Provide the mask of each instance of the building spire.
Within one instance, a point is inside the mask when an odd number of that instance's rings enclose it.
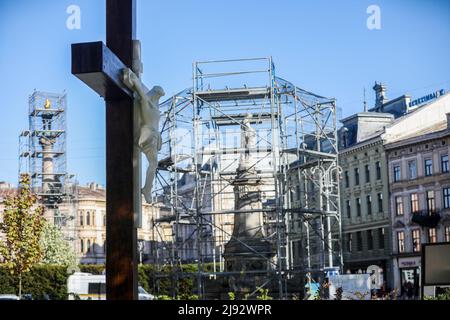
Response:
[[[378,109],[382,108],[383,104],[387,102],[386,93],[386,86],[380,82],[380,83],[375,82],[373,89],[374,90],[376,95],[375,108]]]

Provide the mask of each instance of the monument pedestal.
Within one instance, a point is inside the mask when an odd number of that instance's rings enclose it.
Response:
[[[245,298],[245,295],[251,293],[265,284],[272,274],[268,271],[273,268],[270,264],[270,260],[274,255],[274,251],[271,243],[260,238],[252,239],[233,239],[229,241],[225,247],[225,251],[224,255],[225,261],[225,270],[230,273],[228,280],[229,290],[234,293],[237,299]]]

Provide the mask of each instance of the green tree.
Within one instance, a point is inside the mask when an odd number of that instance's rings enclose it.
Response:
[[[273,297],[269,296],[269,290],[267,289],[258,288],[260,289],[258,290],[260,294],[260,295],[256,297],[258,301],[259,300],[272,300],[272,298]]]
[[[30,186],[30,179],[29,175],[22,175],[20,179],[20,184],[18,194],[7,198],[4,203],[5,207],[0,225],[0,232],[4,234],[4,240],[0,242],[0,256],[2,256],[4,262],[10,273],[16,277],[19,297],[22,295],[22,278],[25,273],[29,272],[34,265],[39,262],[42,256],[42,250],[40,240],[44,224],[43,207],[39,206],[36,207],[37,197],[31,193]]]
[[[424,300],[450,300],[450,288],[446,288],[443,292],[439,294],[434,297],[430,296],[424,296]]]
[[[58,265],[72,266],[76,264],[76,257],[75,253],[72,248],[63,237],[62,232],[54,225],[45,221],[40,242],[42,247],[43,253],[41,263],[47,264]]]

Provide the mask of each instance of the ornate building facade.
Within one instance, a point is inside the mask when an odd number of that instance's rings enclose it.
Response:
[[[390,258],[390,243],[389,196],[389,188],[387,172],[387,160],[381,137],[383,125],[382,125],[366,139],[360,140],[355,144],[340,151],[340,164],[342,168],[343,176],[341,183],[341,199],[344,269],[345,273],[365,273],[369,266],[375,265],[383,270],[384,280],[388,281],[388,275],[391,271]],[[378,119],[383,124],[387,120],[392,121],[393,117],[387,114],[365,113],[356,116],[364,118],[368,117],[372,120]],[[360,120],[359,125],[364,126],[364,122]]]
[[[63,203],[59,206],[58,211],[63,219],[54,216],[53,211],[45,213],[47,220],[54,223],[58,223],[65,238],[72,246],[80,264],[104,264],[106,248],[106,192],[104,188],[96,184],[92,183],[87,186],[75,186],[74,191],[74,199]],[[169,214],[169,210],[162,205],[155,204],[149,205],[143,199],[142,216],[142,228],[138,229],[138,253],[140,262],[165,264],[170,259],[171,249],[173,241],[172,236],[173,232],[171,223],[165,222],[163,218]],[[4,182],[0,187],[0,214],[4,208],[3,201],[7,197],[15,194],[16,189]],[[158,228],[153,227],[158,223]]]
[[[449,163],[450,147],[449,114],[447,119],[434,123],[412,136],[405,131],[406,138],[402,139],[393,138],[386,146],[388,158],[390,193],[390,207],[392,226],[392,257],[394,286],[404,294],[407,286],[414,287],[414,296],[419,296],[421,260],[421,245],[425,243],[450,242],[450,170]],[[450,111],[450,100],[447,96],[447,101],[440,102],[446,110]],[[432,113],[433,105],[425,107]],[[410,124],[418,123],[413,119],[409,119]],[[408,124],[404,123],[405,130]]]

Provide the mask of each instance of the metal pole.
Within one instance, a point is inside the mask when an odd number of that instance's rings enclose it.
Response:
[[[199,146],[198,142],[199,134],[199,114],[200,108],[198,104],[197,97],[196,93],[198,89],[197,68],[197,63],[194,62],[193,67],[193,123],[194,129],[193,127],[194,138],[193,136],[194,144],[194,155],[193,162],[195,173],[195,193],[196,229],[196,236],[197,244],[196,242],[197,252],[197,288],[198,294],[200,301],[203,297],[202,292],[202,277],[201,246],[201,231],[202,226],[200,204],[199,200],[200,194],[200,183],[201,175],[200,177],[201,166],[198,162],[198,158]]]

